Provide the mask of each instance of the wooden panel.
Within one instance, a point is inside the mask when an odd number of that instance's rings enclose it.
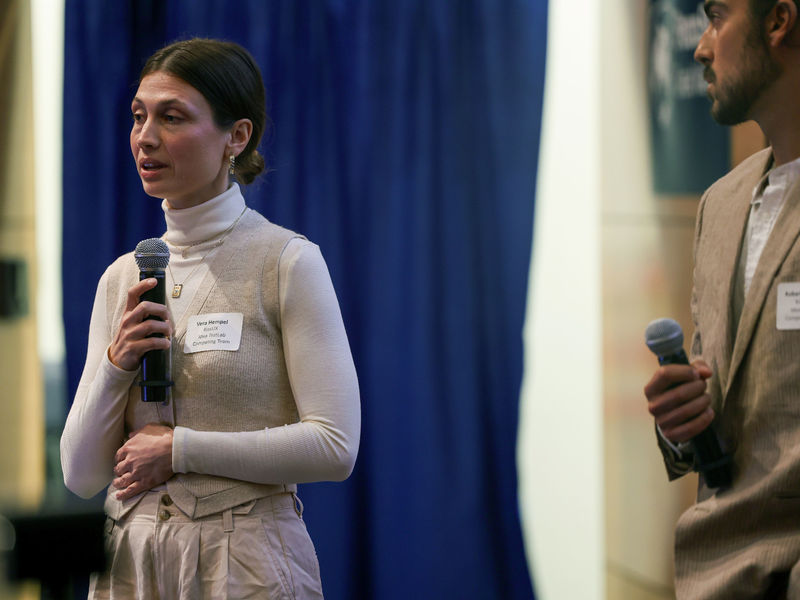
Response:
[[[0,505],[35,506],[42,494],[44,481],[44,424],[43,387],[38,355],[35,312],[36,261],[32,89],[30,21],[30,8],[28,0],[6,0],[4,10],[0,15],[0,101],[5,116],[0,136],[0,175],[0,256],[23,260],[27,266],[28,312],[24,317],[0,319],[0,455]]]

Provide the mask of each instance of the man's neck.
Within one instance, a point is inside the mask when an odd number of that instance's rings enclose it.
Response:
[[[775,166],[779,166],[794,160],[800,156],[800,105],[793,99],[796,94],[797,85],[789,85],[790,79],[785,77],[774,85],[769,91],[769,95],[760,102],[761,106],[754,117],[772,148]]]
[[[800,122],[789,120],[785,122],[765,122],[759,119],[758,123],[768,141],[772,149],[775,167],[786,164],[800,157]]]
[[[786,164],[800,157],[800,143],[798,143],[800,132],[800,128],[791,129],[794,139],[787,139],[786,136],[770,136],[769,133],[765,133],[773,151],[774,163],[775,166]]]

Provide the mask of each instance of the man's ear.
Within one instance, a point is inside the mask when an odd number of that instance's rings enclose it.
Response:
[[[798,26],[798,7],[793,0],[778,0],[773,8],[767,16],[765,20],[766,35],[768,42],[771,46],[776,48],[782,45],[790,47],[800,47],[800,26]]]
[[[249,141],[253,131],[253,125],[250,119],[243,118],[236,121],[231,128],[230,133],[230,141],[228,145],[228,154],[232,153],[237,156],[245,149]]]

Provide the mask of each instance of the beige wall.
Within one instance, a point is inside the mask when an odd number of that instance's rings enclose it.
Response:
[[[600,234],[602,251],[603,423],[605,484],[605,529],[606,597],[610,599],[641,600],[672,597],[672,545],[674,521],[692,497],[694,482],[692,476],[670,485],[654,441],[652,420],[647,412],[642,389],[655,368],[655,359],[643,343],[645,325],[655,318],[667,316],[677,319],[687,332],[691,330],[688,310],[691,278],[691,257],[694,216],[698,198],[659,198],[653,195],[648,132],[649,128],[646,79],[647,71],[647,3],[619,0],[614,10],[604,12],[601,54],[603,58],[601,102],[603,114],[601,140],[602,169]]]
[[[36,273],[35,248],[34,174],[30,25],[29,1],[25,0],[5,0],[0,18],[0,112],[3,116],[0,128],[0,257],[22,259],[27,265],[28,315],[17,319],[0,319],[0,453],[0,511],[35,507],[42,495],[44,483],[44,424],[43,393],[37,349],[35,289]],[[9,590],[0,587],[0,598],[14,597]]]
[[[692,330],[689,309],[693,228],[698,197],[676,198],[656,197],[652,190],[646,74],[647,70],[647,16],[645,2],[618,2],[617,14],[606,14],[603,31],[602,112],[602,192],[600,233],[602,242],[603,420],[605,486],[606,594],[609,599],[641,600],[672,597],[672,546],[674,521],[693,496],[696,476],[669,484],[654,440],[653,425],[641,390],[655,369],[655,360],[644,344],[644,329],[651,320],[661,317],[675,318],[688,333]]]
[[[0,503],[21,502],[28,506],[35,505],[43,490],[43,394],[38,357],[35,315],[35,289],[36,273],[35,246],[35,221],[32,93],[29,6],[26,0],[6,2],[6,9],[0,17],[0,83],[3,123],[0,133],[0,185],[0,256],[24,260],[28,270],[27,284],[29,292],[27,317],[0,320],[0,347],[3,353],[0,364]]]

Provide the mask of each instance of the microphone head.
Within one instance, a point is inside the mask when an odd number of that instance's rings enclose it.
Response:
[[[162,270],[166,268],[169,262],[170,255],[168,247],[162,239],[158,238],[151,238],[140,241],[137,245],[134,252],[135,259],[140,271]]]
[[[645,333],[645,340],[648,347],[656,356],[668,356],[676,354],[682,350],[684,338],[682,330],[679,324],[672,319],[666,318],[663,318],[652,321],[647,327]]]

